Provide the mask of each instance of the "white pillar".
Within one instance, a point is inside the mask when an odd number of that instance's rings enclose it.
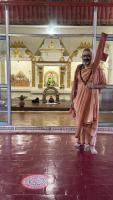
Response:
[[[97,28],[97,7],[94,7],[93,20],[93,60],[95,58],[96,52],[96,42]],[[97,2],[97,0],[94,1]]]
[[[109,64],[108,71],[108,82],[109,84],[113,84],[113,58],[112,60],[113,56],[113,46],[110,46],[109,55],[108,66]]]
[[[10,52],[9,37],[9,9],[8,5],[5,5],[5,18],[6,22],[5,20],[6,24],[6,49],[7,47],[6,52],[6,58],[7,74],[7,103],[8,109],[7,107],[8,111],[8,125],[11,125],[11,82],[10,78],[11,72],[10,59],[10,55],[9,50]]]

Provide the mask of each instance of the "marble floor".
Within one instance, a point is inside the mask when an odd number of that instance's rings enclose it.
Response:
[[[40,133],[40,135],[34,134],[24,134],[20,135],[16,134],[10,135],[4,134],[0,135],[0,200],[113,200],[113,135],[107,135],[99,134],[97,140],[97,145],[98,155],[91,155],[90,153],[81,151],[82,152],[77,151],[74,147],[75,140],[74,135],[44,135]],[[32,190],[24,187],[22,183],[23,178],[36,174],[46,175],[47,179],[47,187],[43,189]],[[35,185],[38,183],[36,182],[32,182],[31,180],[30,184]]]
[[[75,126],[75,122],[74,120],[68,111],[54,111],[50,112],[46,111],[47,112],[40,112],[26,111],[24,112],[12,112],[12,125],[16,126],[18,125],[35,126]],[[113,112],[100,112],[99,115],[99,122],[102,123],[109,123],[113,124]]]

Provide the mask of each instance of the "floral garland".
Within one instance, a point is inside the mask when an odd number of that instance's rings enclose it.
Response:
[[[80,70],[80,78],[82,82],[86,85],[90,78],[92,74],[92,69],[87,79],[85,80],[83,79],[82,74],[82,70],[84,66],[85,65],[81,65]]]

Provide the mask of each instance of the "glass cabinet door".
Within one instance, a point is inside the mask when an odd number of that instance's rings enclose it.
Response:
[[[7,125],[8,123],[8,98],[7,91],[8,93],[7,86],[7,72],[6,57],[6,38],[1,36],[0,37],[0,125]]]
[[[100,95],[100,106],[99,121],[99,125],[102,126],[113,126],[113,85],[108,84],[105,89],[102,89]]]
[[[7,90],[6,86],[0,85],[0,125],[7,125],[8,123],[8,118],[7,103]]]

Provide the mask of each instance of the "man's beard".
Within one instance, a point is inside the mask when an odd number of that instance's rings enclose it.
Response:
[[[90,65],[91,61],[92,60],[88,58],[84,58],[83,60],[83,64],[86,65]]]

